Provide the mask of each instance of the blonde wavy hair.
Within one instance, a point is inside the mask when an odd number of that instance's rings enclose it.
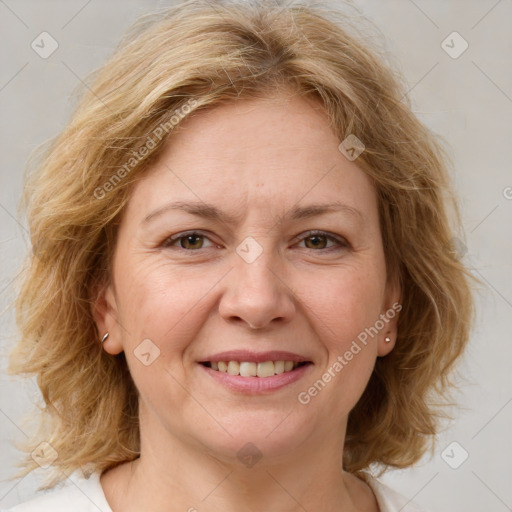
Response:
[[[92,74],[87,88],[66,129],[54,139],[27,178],[21,205],[26,214],[33,250],[27,257],[15,306],[20,338],[11,355],[10,372],[36,376],[44,403],[40,412],[40,427],[24,448],[29,454],[23,464],[23,475],[38,467],[29,453],[43,441],[50,443],[57,455],[47,489],[78,468],[103,471],[139,456],[138,396],[123,354],[111,357],[102,348],[91,310],[100,287],[108,283],[119,218],[135,183],[173,137],[169,128],[160,139],[158,128],[174,126],[181,120],[222,103],[244,98],[262,98],[283,90],[320,99],[340,142],[352,133],[367,146],[356,162],[371,178],[377,191],[388,278],[398,278],[403,291],[396,346],[389,356],[378,359],[365,392],[349,416],[344,454],[344,469],[360,475],[374,467],[408,467],[420,459],[437,430],[452,382],[450,371],[467,344],[473,319],[472,276],[456,252],[461,230],[460,214],[448,171],[450,159],[441,141],[414,117],[403,81],[384,53],[355,27],[350,16],[327,6],[298,0],[287,6],[271,1],[248,2],[189,0],[138,20],[105,65]]]

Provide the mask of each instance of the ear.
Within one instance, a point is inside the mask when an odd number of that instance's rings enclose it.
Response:
[[[402,290],[398,275],[387,281],[383,306],[383,310],[381,311],[380,320],[384,323],[384,327],[380,331],[378,337],[378,356],[383,357],[389,354],[393,349],[396,342],[398,331],[397,329],[399,313],[402,309]],[[388,343],[386,337],[391,340]]]
[[[95,288],[91,305],[91,312],[99,333],[98,343],[101,343],[101,339],[106,332],[110,334],[102,345],[103,349],[108,353],[112,355],[117,355],[123,351],[122,338],[122,329],[118,319],[118,312],[115,292],[113,284],[100,284]]]

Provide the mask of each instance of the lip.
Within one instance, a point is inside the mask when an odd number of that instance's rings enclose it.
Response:
[[[246,377],[232,375],[212,369],[201,364],[198,364],[201,370],[221,384],[234,391],[249,395],[270,393],[283,388],[296,382],[304,376],[314,364],[308,363],[289,372],[285,372],[271,377]],[[268,361],[272,359],[264,359],[256,362]],[[247,361],[245,358],[241,361]]]
[[[234,350],[230,351],[227,351],[206,357],[198,362],[216,362],[223,361],[227,362],[231,361],[246,362],[254,362],[256,363],[270,361],[282,361],[305,362],[310,362],[309,359],[300,355],[284,351],[270,351],[257,353],[255,352],[244,350]]]

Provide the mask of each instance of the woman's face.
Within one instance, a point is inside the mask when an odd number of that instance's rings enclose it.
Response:
[[[235,101],[184,120],[157,161],[136,185],[121,222],[113,264],[113,283],[98,302],[96,316],[100,332],[111,332],[103,348],[112,355],[124,351],[133,378],[140,394],[140,413],[147,443],[161,443],[170,438],[224,457],[232,457],[250,441],[263,456],[278,456],[298,447],[307,450],[326,442],[342,442],[347,416],[360,397],[370,377],[377,355],[384,356],[391,350],[395,341],[397,288],[386,285],[386,269],[379,223],[376,193],[368,176],[340,152],[338,140],[319,104],[310,100],[281,96],[274,99]],[[291,371],[284,361],[308,362]],[[221,361],[228,364],[228,374],[214,369]],[[260,376],[230,375],[239,371]]]

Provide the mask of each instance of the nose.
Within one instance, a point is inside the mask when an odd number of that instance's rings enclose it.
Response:
[[[255,261],[247,262],[237,254],[234,255],[234,267],[229,273],[224,282],[225,287],[219,305],[219,313],[228,322],[244,323],[252,329],[265,329],[275,323],[288,323],[296,312],[295,297],[288,283],[283,270],[283,265],[278,264],[275,257],[270,256],[270,251],[267,247]]]

